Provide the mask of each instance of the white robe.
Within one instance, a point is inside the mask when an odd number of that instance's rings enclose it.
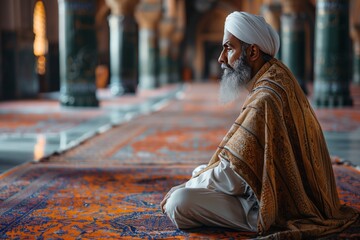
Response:
[[[186,183],[184,188],[180,188],[172,193],[166,204],[166,213],[178,228],[183,229],[204,226],[214,226],[230,228],[245,231],[257,232],[258,202],[256,197],[249,186],[236,172],[232,170],[228,161],[221,159],[220,163],[217,167],[208,170],[197,177],[191,179]],[[194,175],[206,165],[202,165],[194,170],[193,175]]]

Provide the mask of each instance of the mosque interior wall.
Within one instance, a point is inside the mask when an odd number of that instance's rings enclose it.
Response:
[[[48,50],[46,54],[46,73],[42,79],[34,72],[36,60],[33,53],[33,43],[34,39],[33,26],[33,11],[36,0],[0,0],[0,96],[1,100],[25,98],[36,98],[40,92],[48,92],[59,91],[60,87],[59,66],[59,47],[58,2],[53,0],[43,0],[46,14],[46,32],[48,43]],[[217,63],[217,58],[222,48],[221,44],[223,31],[223,24],[227,15],[234,10],[242,10],[256,14],[260,14],[264,3],[285,1],[247,0],[242,1],[234,0],[185,0],[186,6],[185,10],[186,24],[183,40],[179,46],[180,50],[179,61],[181,77],[188,81],[214,81],[220,77],[220,69]],[[98,55],[98,64],[97,75],[99,80],[98,86],[105,87],[109,84],[109,68],[110,62],[109,53],[110,49],[109,40],[110,29],[109,31],[108,17],[111,12],[105,0],[97,0],[96,24]],[[306,10],[306,78],[313,81],[313,74],[315,9],[316,0],[308,0]],[[351,25],[359,24],[360,18],[357,11],[360,7],[360,2],[351,0],[350,19]]]

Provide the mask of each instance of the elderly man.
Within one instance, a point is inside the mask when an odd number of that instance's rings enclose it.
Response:
[[[162,209],[179,229],[185,229],[203,226],[213,226],[230,228],[242,231],[252,231],[262,235],[272,234],[276,237],[287,239],[296,239],[321,236],[341,231],[358,219],[359,214],[352,208],[340,205],[337,192],[330,158],[320,125],[306,97],[290,70],[274,57],[279,48],[279,36],[262,17],[242,12],[234,12],[226,18],[222,52],[219,59],[224,72],[220,85],[220,97],[223,102],[234,100],[238,95],[241,87],[245,87],[249,93],[239,116],[221,143],[207,166],[203,169],[195,169],[192,178],[184,184],[172,188],[161,203]]]

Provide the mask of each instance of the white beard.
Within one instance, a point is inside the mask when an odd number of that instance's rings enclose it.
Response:
[[[245,86],[251,79],[251,67],[245,62],[244,58],[239,58],[241,59],[236,60],[234,64],[234,69],[224,64],[221,66],[224,70],[221,80],[220,84],[219,99],[221,103],[225,104],[233,101],[240,96],[241,88]]]

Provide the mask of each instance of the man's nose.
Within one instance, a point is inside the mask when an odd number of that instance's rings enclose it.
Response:
[[[219,55],[218,61],[220,64],[225,63],[226,63],[224,53],[224,51],[221,51],[220,56]]]

